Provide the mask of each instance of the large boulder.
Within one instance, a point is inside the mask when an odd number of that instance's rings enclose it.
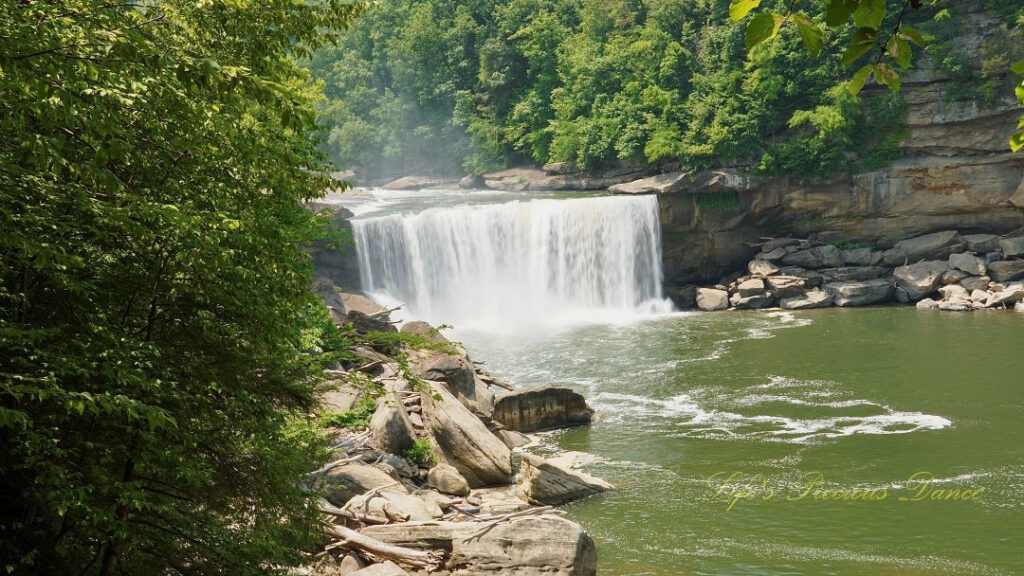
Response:
[[[986,253],[996,251],[999,247],[999,243],[1000,237],[992,234],[976,234],[972,235],[966,235],[962,237],[966,243],[968,251],[978,253]]]
[[[950,268],[959,270],[975,276],[984,276],[987,271],[985,259],[970,253],[958,253],[949,256],[948,263]]]
[[[1018,284],[1013,284],[1006,287],[1001,291],[995,293],[987,299],[987,304],[989,307],[1013,304],[1024,300],[1024,285]]]
[[[833,295],[819,288],[814,288],[801,295],[780,299],[780,307],[784,309],[809,309],[829,307],[833,304]]]
[[[474,522],[412,522],[367,527],[361,530],[362,534],[393,545],[424,550],[430,549],[450,552],[441,568],[450,572],[451,576],[534,576],[540,574],[547,576],[597,576],[597,553],[593,541],[578,524],[555,515],[537,515],[513,519],[484,527]]]
[[[999,241],[999,246],[1004,255],[1008,257],[1020,256],[1024,255],[1024,236],[1009,238],[1003,239]]]
[[[496,399],[492,418],[508,429],[523,432],[527,432],[569,426],[586,424],[592,421],[594,412],[582,395],[568,387],[556,385],[547,385],[536,387],[526,387],[502,393]]]
[[[355,311],[370,316],[384,316],[387,311],[385,307],[362,295],[344,292],[340,292],[340,296],[344,304],[344,312],[350,312]]]
[[[494,396],[487,385],[478,378],[473,363],[460,347],[452,344],[450,350],[421,349],[409,351],[410,366],[413,373],[425,380],[440,382],[465,405],[478,414],[489,416],[493,408]]]
[[[782,275],[775,275],[765,279],[774,297],[781,299],[785,298],[802,297],[805,291],[806,282],[804,278],[798,276]]]
[[[443,461],[455,467],[473,487],[509,483],[512,476],[511,453],[504,443],[491,433],[487,426],[440,383],[428,382],[429,392],[421,394],[422,412],[425,427],[431,436]]]
[[[967,246],[966,241],[954,230],[930,234],[901,241],[896,243],[893,248],[884,253],[884,262],[890,265],[902,265],[909,262],[913,262],[923,259],[944,259],[954,253],[962,252]]]
[[[344,506],[350,499],[374,489],[395,493],[408,493],[403,485],[382,470],[361,462],[351,462],[334,467],[326,472],[323,477],[326,500],[337,506]]]
[[[388,321],[386,316],[371,316],[355,310],[349,310],[345,316],[345,323],[350,324],[357,333],[364,334],[371,332],[397,332],[397,328]]]
[[[439,506],[434,501],[420,498],[414,495],[398,492],[379,491],[353,497],[348,503],[350,509],[362,514],[402,522],[412,520],[429,520],[439,518],[444,515]]]
[[[974,276],[970,276],[961,280],[960,285],[970,292],[978,290],[983,291],[987,290],[991,282],[991,278],[987,276],[982,276],[978,277]]]
[[[910,299],[916,301],[934,292],[941,283],[942,276],[949,269],[946,261],[926,261],[896,268],[894,272],[894,277],[898,286],[904,290]]]
[[[465,496],[469,495],[471,490],[469,484],[456,468],[447,464],[440,464],[430,469],[427,476],[427,484],[442,493],[458,496]]]
[[[770,296],[762,292],[744,296],[739,293],[733,294],[730,298],[730,305],[735,308],[740,309],[759,309],[769,307],[772,301]]]
[[[893,288],[890,279],[879,278],[870,280],[826,283],[823,289],[832,296],[832,302],[838,307],[863,306],[890,301],[893,297]]]
[[[709,311],[715,311],[724,310],[729,307],[729,295],[727,291],[713,288],[698,288],[696,299],[697,306],[700,310]]]
[[[758,259],[749,261],[748,266],[748,270],[751,275],[763,277],[778,273],[778,267],[766,260]]]
[[[988,266],[988,273],[995,282],[1007,282],[1024,278],[1024,260],[1001,260],[1003,261],[990,262]]]
[[[844,265],[851,266],[869,266],[872,262],[872,250],[869,246],[863,248],[859,248],[847,250],[842,250],[842,256]]]
[[[402,402],[398,392],[389,392],[378,399],[377,406],[369,423],[370,439],[370,444],[376,448],[392,454],[401,454],[406,450],[412,447],[416,439],[413,426]]]
[[[782,263],[789,266],[795,266],[814,269],[823,268],[833,268],[842,266],[844,262],[842,252],[837,247],[830,245],[825,245],[797,251],[789,254],[782,258]]]
[[[536,505],[559,505],[600,493],[614,488],[612,485],[598,478],[563,467],[532,454],[522,454],[521,467],[519,473],[516,493],[521,499]]]

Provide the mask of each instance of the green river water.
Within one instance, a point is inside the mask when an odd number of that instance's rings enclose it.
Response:
[[[569,517],[581,523],[597,542],[602,575],[814,575],[903,576],[1024,574],[1024,314],[1011,312],[945,313],[893,307],[874,309],[676,314],[631,323],[578,325],[555,331],[509,334],[455,333],[494,373],[517,384],[566,383],[585,393],[598,414],[593,425],[548,435],[539,451],[577,451],[588,463],[584,468],[615,483],[620,490],[569,506]],[[874,491],[875,500],[823,500],[801,495],[815,472],[823,481],[815,489]],[[956,490],[968,500],[932,500]],[[730,488],[743,496],[731,506]],[[932,483],[908,481],[916,474]]]

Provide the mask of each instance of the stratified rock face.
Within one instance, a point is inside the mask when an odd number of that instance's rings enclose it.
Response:
[[[699,309],[705,311],[715,311],[728,309],[729,304],[729,295],[727,291],[723,290],[707,288],[699,288],[697,291],[696,303]]]
[[[583,396],[570,388],[556,385],[522,388],[500,394],[496,399],[493,414],[494,419],[508,429],[523,432],[529,432],[560,427],[585,424],[592,422],[594,411],[587,404]]]
[[[896,268],[894,272],[894,277],[898,286],[904,290],[910,299],[915,301],[931,294],[939,287],[943,274],[949,269],[946,261],[927,261]]]
[[[536,505],[549,505],[556,506],[613,489],[612,485],[598,478],[563,467],[532,454],[522,454],[522,463],[518,477],[516,493],[521,499]]]
[[[850,306],[862,306],[890,301],[893,296],[893,288],[890,279],[874,279],[872,280],[828,283],[824,285],[824,290],[831,295],[834,304],[841,307]]]
[[[593,541],[578,524],[557,516],[540,515],[513,519],[495,524],[484,529],[476,522],[412,522],[366,527],[360,533],[389,544],[420,549],[451,550],[441,568],[449,571],[452,576],[595,576],[597,572],[597,552]]]
[[[934,70],[927,55],[921,54],[913,70],[902,75],[904,96],[909,108],[905,119],[909,135],[900,143],[904,156],[885,169],[846,177],[822,178],[753,176],[733,194],[733,203],[713,213],[701,209],[700,189],[660,195],[665,279],[670,283],[706,285],[745,265],[755,254],[761,237],[787,235],[807,237],[813,234],[885,247],[915,236],[956,229],[964,236],[967,250],[981,254],[994,251],[997,245],[981,235],[1006,234],[1024,227],[1024,154],[1009,152],[1007,142],[1022,112],[1011,93],[988,109],[973,102],[952,102],[946,90],[948,78]],[[983,2],[957,2],[957,15],[965,23],[957,44],[967,47],[968,65],[980,72],[984,54],[979,45],[1003,24],[997,15],[985,11]],[[913,258],[891,263],[897,265],[916,262]],[[917,258],[948,258],[950,253]],[[864,265],[862,259],[846,263]]]
[[[455,467],[473,487],[510,483],[512,475],[511,453],[504,443],[491,433],[481,420],[452,395],[440,383],[430,383],[430,393],[421,394],[424,425],[434,439],[443,461]]]

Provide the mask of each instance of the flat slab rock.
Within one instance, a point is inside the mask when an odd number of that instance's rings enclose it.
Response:
[[[440,550],[449,551],[441,568],[450,571],[451,576],[531,576],[541,574],[548,576],[593,576],[597,574],[597,552],[593,541],[579,525],[557,515],[539,515],[512,519],[494,524],[485,524],[474,522],[412,522],[366,527],[361,533],[389,544],[423,550]]]
[[[503,393],[496,398],[492,418],[508,429],[520,432],[529,432],[560,427],[587,424],[592,421],[594,412],[582,395],[568,387],[555,385],[527,387]]]

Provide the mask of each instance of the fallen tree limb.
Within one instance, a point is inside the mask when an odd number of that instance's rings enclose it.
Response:
[[[363,553],[382,559],[392,560],[400,565],[421,569],[432,570],[439,566],[443,558],[441,552],[419,550],[391,545],[342,526],[332,525],[325,530],[328,535],[339,540],[334,546],[357,550]]]
[[[502,388],[506,390],[511,391],[516,390],[513,386],[498,380],[492,376],[488,374],[479,373],[481,379],[485,384],[489,385],[493,385]]]
[[[351,519],[367,524],[388,524],[390,521],[386,518],[361,513],[336,507],[325,501],[318,502],[318,509],[324,513],[332,516]]]
[[[382,316],[386,316],[393,312],[400,310],[405,305],[400,305],[390,309],[386,309],[372,314],[366,315],[370,318],[378,318]],[[393,323],[399,323],[397,322],[390,322]]]
[[[340,459],[329,463],[313,472],[307,473],[307,477],[315,477],[326,473],[337,466],[361,460],[361,456],[357,455]]]

